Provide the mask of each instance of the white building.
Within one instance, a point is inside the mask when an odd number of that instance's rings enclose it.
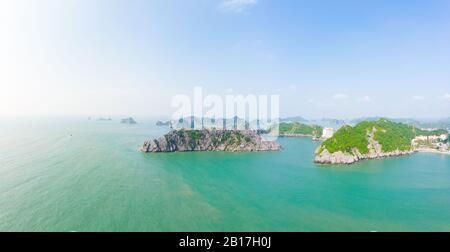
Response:
[[[448,138],[448,134],[443,134],[439,136],[416,136],[413,140],[413,142],[422,141],[430,141],[435,142],[439,140],[444,141]]]
[[[326,128],[323,128],[322,138],[327,139],[332,137],[334,133],[334,129],[333,128],[329,128],[325,127]]]

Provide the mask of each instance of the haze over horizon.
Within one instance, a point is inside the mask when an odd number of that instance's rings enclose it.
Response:
[[[446,0],[400,0],[396,1],[380,0],[361,1],[355,0],[286,1],[264,0],[187,0],[181,1],[109,0],[5,0],[0,2],[0,116],[35,115],[114,115],[169,116],[176,110],[169,105],[173,96],[179,94],[191,95],[195,86],[202,86],[206,94],[226,95],[231,94],[280,94],[281,116],[302,116],[309,119],[325,118],[350,118],[374,116],[412,118],[450,118],[450,2]]]

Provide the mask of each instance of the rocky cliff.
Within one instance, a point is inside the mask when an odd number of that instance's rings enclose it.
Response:
[[[236,152],[271,151],[277,151],[281,149],[280,145],[276,142],[272,141],[264,141],[262,137],[254,131],[224,130],[210,130],[206,129],[200,130],[174,130],[157,139],[146,141],[140,150],[143,152],[177,152],[200,151],[219,151]]]
[[[353,149],[352,153],[348,153],[340,151],[332,153],[330,153],[327,149],[323,149],[320,153],[316,152],[315,162],[322,164],[351,164],[357,162],[361,160],[374,159],[389,157],[393,157],[407,155],[414,153],[414,151],[399,151],[399,150],[391,152],[376,152],[369,154],[361,154],[358,149]]]

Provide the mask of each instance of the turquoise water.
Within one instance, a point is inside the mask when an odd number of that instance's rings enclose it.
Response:
[[[0,124],[0,231],[450,231],[450,156],[422,153],[407,157],[362,162],[352,166],[319,166],[312,163],[314,150],[319,144],[308,139],[281,139],[284,150],[280,152],[264,153],[196,153],[142,154],[137,151],[144,140],[164,133],[167,129],[155,127],[152,120],[140,120],[139,126],[120,125],[117,120],[112,122],[90,121],[83,119],[57,119],[11,120],[1,119]]]

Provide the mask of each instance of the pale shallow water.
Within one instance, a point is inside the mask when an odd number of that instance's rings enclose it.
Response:
[[[450,231],[450,157],[445,155],[422,153],[407,157],[362,162],[352,166],[319,166],[312,163],[314,150],[320,144],[309,139],[280,139],[284,151],[267,153],[192,153],[144,154],[137,151],[144,140],[161,135],[168,129],[154,126],[155,121],[138,119],[142,123],[132,126],[119,124],[118,120],[107,122],[78,119],[42,119],[0,119],[0,231],[404,231]]]

